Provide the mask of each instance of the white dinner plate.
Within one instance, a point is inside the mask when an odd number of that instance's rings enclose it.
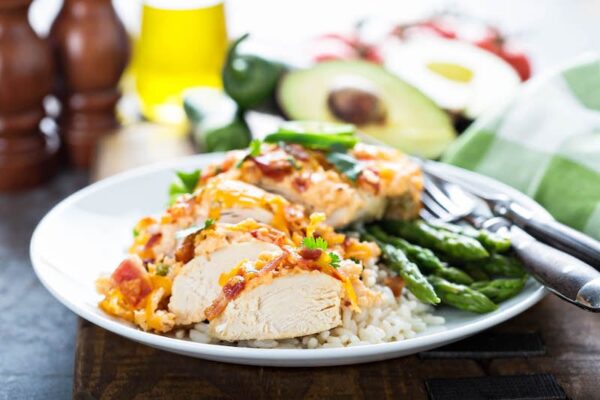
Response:
[[[147,166],[111,177],[86,187],[61,202],[42,219],[32,237],[30,253],[36,274],[44,285],[59,301],[83,318],[114,333],[159,349],[205,359],[234,363],[267,366],[315,366],[338,365],[383,360],[415,353],[443,345],[469,336],[498,324],[524,311],[543,298],[545,290],[531,278],[520,295],[502,303],[493,313],[478,315],[443,307],[435,311],[446,319],[445,326],[429,328],[415,337],[401,341],[343,348],[313,349],[271,349],[241,348],[216,344],[205,344],[144,332],[127,323],[111,317],[101,311],[97,305],[101,297],[95,291],[95,280],[102,274],[111,273],[125,255],[132,236],[132,228],[141,216],[163,212],[168,199],[167,190],[176,170],[189,170],[202,167],[221,158],[223,154],[209,154],[189,157],[169,162]],[[448,177],[484,191],[505,193],[543,217],[549,218],[547,212],[535,202],[519,192],[493,180],[452,166],[436,164],[437,171]]]

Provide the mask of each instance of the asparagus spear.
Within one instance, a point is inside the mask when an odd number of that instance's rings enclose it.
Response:
[[[437,276],[429,276],[428,280],[432,285],[443,303],[466,311],[477,313],[485,313],[493,311],[497,309],[497,305],[485,295],[467,286],[453,283]]]
[[[394,234],[401,236],[410,241],[443,252],[454,258],[467,261],[485,258],[490,254],[487,251],[476,239],[445,230],[435,228],[420,220],[410,221],[388,220],[383,223],[385,229]]]
[[[434,275],[439,276],[448,280],[452,282],[465,285],[469,285],[474,283],[474,279],[470,275],[463,271],[457,268],[449,266],[447,266],[441,270],[434,273]]]
[[[526,273],[521,264],[517,259],[511,256],[507,256],[498,254],[492,254],[490,257],[482,260],[474,261],[467,263],[468,266],[473,269],[478,268],[482,270],[489,275],[494,275],[506,277],[517,278],[525,276]]]
[[[367,231],[379,240],[383,242],[391,244],[404,252],[411,261],[415,263],[428,272],[438,271],[444,268],[444,263],[429,249],[416,245],[412,244],[401,238],[389,235],[380,227],[375,225],[371,225],[367,227]]]
[[[513,297],[522,291],[526,280],[525,278],[516,278],[508,279],[504,278],[485,282],[478,282],[471,284],[471,288],[485,295],[496,303],[498,303]]]
[[[469,284],[473,283],[473,279],[469,275],[457,268],[450,267],[439,259],[431,250],[417,245],[412,244],[403,239],[389,235],[382,230],[379,226],[373,225],[367,227],[367,231],[380,241],[390,244],[404,252],[409,260],[417,265],[426,272],[435,274],[445,278],[453,282],[464,284]]]
[[[482,229],[478,229],[468,226],[464,226],[442,222],[443,221],[432,221],[428,223],[433,227],[476,239],[490,252],[503,253],[509,250],[511,245],[510,240],[508,237]]]
[[[476,281],[489,281],[490,279],[489,275],[479,266],[474,264],[468,263],[460,267],[470,276],[470,277]]]
[[[412,263],[403,252],[392,245],[383,242],[366,232],[361,235],[362,240],[372,241],[377,243],[381,249],[383,257],[389,267],[398,273],[404,280],[408,289],[421,301],[432,304],[438,304],[441,300],[436,294],[432,286],[422,274],[416,264]]]

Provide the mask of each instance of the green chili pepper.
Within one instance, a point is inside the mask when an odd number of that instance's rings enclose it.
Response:
[[[216,89],[210,88],[195,88],[187,91],[184,95],[184,108],[193,128],[193,139],[201,151],[208,152],[225,151],[244,148],[249,144],[251,137],[250,131],[236,102],[224,93]]]
[[[285,70],[283,64],[276,62],[254,55],[242,55],[238,54],[238,45],[247,38],[249,34],[245,34],[239,38],[230,46],[222,72],[223,85],[226,93],[243,109],[248,109],[257,107],[268,99],[273,97],[277,83],[279,79]]]

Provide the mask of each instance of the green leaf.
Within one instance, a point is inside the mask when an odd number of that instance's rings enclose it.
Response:
[[[190,194],[194,192],[200,178],[201,172],[202,170],[198,169],[190,172],[176,171],[177,178],[176,182],[172,183],[169,188],[169,205],[174,204],[178,197],[184,194]]]
[[[334,165],[337,170],[347,176],[351,180],[355,182],[363,169],[362,165],[352,156],[348,154],[340,152],[330,152],[326,157],[329,162]]]
[[[206,219],[202,225],[197,225],[178,231],[177,231],[175,236],[177,240],[183,239],[184,238],[192,234],[198,233],[203,230],[211,228],[214,224],[214,220],[210,219]]]
[[[326,250],[328,246],[328,243],[322,238],[307,237],[303,239],[302,244],[305,248],[313,250],[316,249]]]
[[[249,148],[249,155],[253,157],[258,157],[261,153],[261,141],[257,139],[253,139],[250,143]]]
[[[339,268],[340,266],[341,258],[335,253],[330,251],[329,256],[331,259],[331,266],[335,268]]]
[[[196,187],[200,177],[201,172],[200,168],[190,172],[177,171],[176,174],[180,180],[187,193],[193,193]]]

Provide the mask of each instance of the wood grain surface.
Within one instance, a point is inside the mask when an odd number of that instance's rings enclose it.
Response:
[[[279,368],[242,366],[201,360],[173,354],[151,348],[115,335],[84,321],[80,321],[75,364],[74,397],[78,399],[169,399],[173,398],[262,399],[280,398],[285,399],[367,398],[372,399],[427,399],[424,380],[436,378],[451,378],[544,373],[551,373],[572,399],[597,399],[600,362],[600,320],[597,315],[578,310],[549,295],[538,305],[514,319],[495,328],[494,332],[540,332],[547,348],[547,355],[528,358],[503,358],[487,360],[465,359],[421,359],[417,355],[388,361],[351,366],[311,368]]]

